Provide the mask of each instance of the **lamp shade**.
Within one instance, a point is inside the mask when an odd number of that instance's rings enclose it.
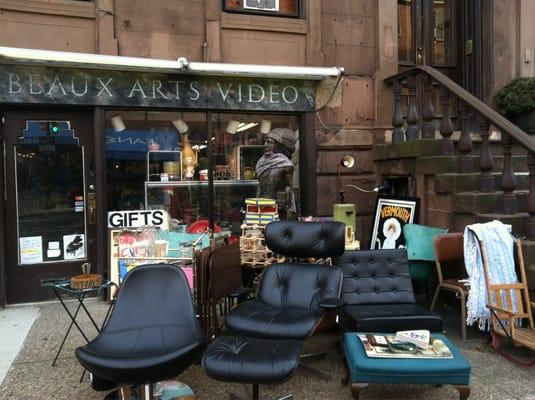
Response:
[[[120,132],[125,130],[126,128],[125,124],[121,116],[119,115],[115,115],[110,118],[110,120],[113,128],[116,132]]]
[[[177,131],[181,134],[184,134],[188,132],[189,128],[189,127],[186,122],[182,119],[180,118],[178,118],[174,120],[173,119],[172,123]]]
[[[261,133],[266,134],[270,132],[271,128],[271,120],[265,119],[264,118],[261,122],[260,131]]]
[[[239,126],[239,121],[231,120],[230,120],[227,125],[226,130],[229,134],[236,134],[237,131]]]
[[[355,164],[355,160],[353,156],[349,155],[344,155],[344,156],[341,160],[341,165],[346,168],[352,168]]]

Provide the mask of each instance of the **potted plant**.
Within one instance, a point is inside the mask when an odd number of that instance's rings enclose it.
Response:
[[[496,102],[499,107],[510,120],[526,132],[535,135],[535,77],[521,77],[513,80],[501,89],[496,96]]]

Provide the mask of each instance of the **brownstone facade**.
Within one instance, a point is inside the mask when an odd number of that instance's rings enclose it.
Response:
[[[183,56],[192,61],[308,66],[341,66],[346,70],[338,108],[323,108],[314,118],[316,137],[317,215],[331,215],[331,204],[338,199],[337,166],[343,154],[352,154],[357,161],[353,168],[343,173],[342,182],[372,188],[379,182],[371,151],[374,145],[385,141],[385,131],[391,129],[393,100],[391,89],[383,84],[383,79],[398,72],[398,55],[397,0],[301,0],[299,18],[229,12],[225,12],[222,0],[114,0],[77,1],[71,0],[0,0],[0,45],[7,46],[168,59],[174,59]],[[488,78],[484,83],[483,98],[492,104],[494,92],[515,76],[533,74],[535,31],[531,25],[535,11],[535,3],[530,0],[487,2],[483,26],[490,35],[488,46],[490,51],[484,65]],[[345,200],[356,203],[360,217],[357,238],[368,238],[375,195],[348,191]],[[460,0],[456,3],[461,11],[466,1]]]

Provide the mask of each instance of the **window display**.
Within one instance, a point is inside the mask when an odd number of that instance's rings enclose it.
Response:
[[[108,210],[161,209],[167,211],[171,219],[170,229],[178,232],[197,233],[201,223],[203,232],[208,228],[210,215],[214,218],[214,230],[227,237],[240,235],[245,215],[245,199],[259,197],[260,193],[267,197],[274,197],[278,205],[284,204],[283,213],[296,212],[298,193],[297,171],[298,167],[298,117],[290,115],[213,114],[209,123],[205,113],[180,113],[167,112],[115,111],[108,118],[107,140],[108,186],[112,188],[108,198]],[[273,178],[273,173],[265,172],[278,166],[275,159],[284,158],[284,186],[275,185],[270,193],[261,190],[258,178],[259,162],[262,158],[266,161],[261,166],[262,172]],[[125,128],[116,132],[110,118],[120,115]],[[212,170],[213,190],[210,194],[209,170]],[[266,142],[274,142],[266,152]],[[209,130],[213,136],[209,147]]]

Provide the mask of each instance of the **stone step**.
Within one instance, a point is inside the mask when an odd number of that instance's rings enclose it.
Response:
[[[452,156],[420,156],[416,161],[416,173],[437,175],[435,174],[451,173],[458,170],[458,155]],[[522,155],[512,155],[512,165],[514,173],[528,171],[527,160],[526,156]],[[500,172],[503,170],[503,156],[495,156],[493,162],[493,171]],[[478,172],[478,162],[479,156],[472,155],[471,158],[472,158],[474,167],[474,172]]]
[[[445,174],[440,174],[435,177],[435,191],[438,193],[451,193],[473,191],[479,191],[479,185],[480,173],[443,173]],[[516,183],[516,190],[528,190],[529,186],[529,172],[520,172],[515,173]],[[497,189],[501,188],[502,172],[495,172],[491,174],[494,179],[494,188]]]
[[[477,192],[460,192],[453,194],[453,213],[470,214],[490,214],[503,209],[503,192],[499,191],[487,193]],[[525,190],[515,191],[517,198],[517,209],[524,212],[527,208],[527,200],[528,192]]]

